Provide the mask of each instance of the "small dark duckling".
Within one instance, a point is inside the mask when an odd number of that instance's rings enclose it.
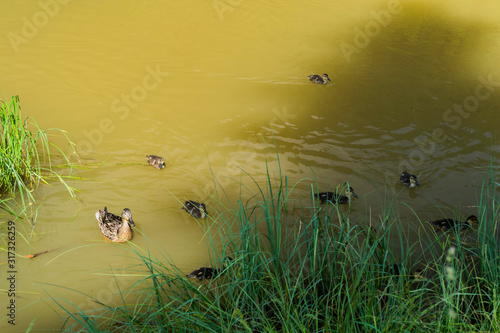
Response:
[[[157,169],[161,169],[165,168],[165,162],[163,158],[159,156],[153,155],[147,155],[147,159],[149,164],[155,168]]]
[[[185,202],[183,207],[180,209],[185,209],[189,214],[196,218],[200,219],[204,219],[208,215],[207,213],[206,206],[204,203],[200,203],[193,201],[190,200]]]
[[[426,279],[424,275],[424,270],[420,269],[416,269],[412,271],[411,272],[411,273],[407,275],[403,274],[400,273],[400,269],[398,264],[394,263],[392,268],[392,272],[391,273],[397,278],[405,277],[408,278],[413,281],[419,281],[424,280]]]
[[[322,76],[314,74],[315,75],[309,75],[308,77],[313,83],[322,84],[326,84],[331,81],[328,75],[326,73]]]
[[[201,267],[197,269],[186,275],[186,277],[191,278],[196,278],[201,281],[201,280],[206,279],[211,279],[223,274],[225,270],[226,266],[224,261],[223,263],[223,269],[219,269],[208,267]],[[233,260],[233,258],[228,256],[224,259]]]
[[[343,187],[345,189],[343,194],[337,193],[337,191],[333,192],[324,192],[316,194],[314,194],[314,197],[318,198],[321,202],[321,204],[326,203],[324,202],[329,201],[333,203],[345,204],[350,203],[351,199],[351,197],[358,198],[352,187],[348,186],[346,182]]]
[[[408,173],[408,172],[405,171],[401,174],[400,179],[401,183],[405,186],[409,187],[410,188],[415,188],[416,186],[420,186],[419,184],[416,176]]]
[[[472,224],[477,224],[478,220],[476,216],[474,215],[470,215],[465,222],[461,222],[451,219],[445,218],[447,219],[442,219],[434,221],[429,221],[429,223],[438,228],[444,231],[448,231],[452,229],[457,229],[460,231],[466,230],[466,229],[470,228]]]
[[[211,279],[219,275],[219,270],[214,268],[206,267],[201,267],[186,275],[186,277],[191,278],[196,278],[201,281],[201,280],[206,279]]]

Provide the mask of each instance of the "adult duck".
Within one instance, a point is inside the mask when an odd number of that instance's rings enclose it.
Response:
[[[147,155],[147,160],[150,165],[157,169],[161,169],[165,168],[165,162],[163,158],[159,156],[153,155]]]
[[[207,213],[206,206],[204,203],[200,203],[190,200],[189,200],[184,203],[182,209],[186,210],[191,216],[192,216],[199,219],[204,219],[208,215]]]
[[[314,74],[315,75],[309,75],[308,77],[313,83],[322,84],[326,84],[331,81],[328,75],[326,73],[322,76]]]
[[[322,204],[328,201],[333,203],[344,204],[350,203],[352,197],[353,198],[358,198],[352,187],[351,187],[346,183],[345,183],[340,193],[337,192],[339,191],[331,192],[325,192],[314,194],[314,197],[318,198],[321,202],[321,204]]]
[[[452,230],[453,229],[461,231],[465,230],[469,228],[474,224],[478,224],[478,218],[474,215],[470,215],[465,222],[462,222],[447,218],[434,221],[430,221],[428,222],[437,228],[438,228],[444,231]]]
[[[98,224],[100,228],[101,232],[105,238],[113,242],[124,242],[128,241],[132,239],[134,235],[133,227],[135,227],[131,212],[128,208],[124,208],[122,212],[121,217],[107,211],[107,206],[102,210],[98,210],[95,214]]]
[[[407,172],[405,171],[401,174],[400,179],[401,183],[405,186],[411,188],[415,188],[416,186],[420,186],[417,179],[417,176],[410,174]]]

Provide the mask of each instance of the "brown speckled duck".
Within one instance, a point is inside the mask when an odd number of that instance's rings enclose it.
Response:
[[[95,214],[99,226],[104,237],[113,242],[125,242],[132,239],[134,234],[133,227],[136,225],[132,219],[131,211],[127,208],[123,209],[121,217],[107,211],[107,206],[102,210],[98,210]]]
[[[163,158],[159,156],[153,155],[147,155],[147,160],[150,165],[157,169],[161,169],[165,168],[165,162]]]

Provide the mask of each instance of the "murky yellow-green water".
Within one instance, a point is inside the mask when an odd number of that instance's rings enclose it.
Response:
[[[182,210],[176,198],[208,202],[214,192],[209,164],[229,193],[238,197],[237,186],[226,177],[240,177],[239,166],[260,180],[264,178],[266,157],[272,160],[273,134],[280,153],[282,170],[291,183],[316,176],[321,189],[331,188],[348,180],[361,198],[351,207],[353,214],[365,215],[369,206],[375,216],[381,204],[373,189],[386,186],[400,192],[399,173],[404,169],[417,174],[422,186],[414,191],[401,190],[399,200],[411,206],[423,220],[442,217],[436,205],[459,209],[465,216],[476,213],[474,204],[491,158],[498,154],[497,133],[500,97],[500,4],[495,1],[365,1],[353,4],[343,1],[247,1],[241,0],[92,2],[61,0],[24,1],[4,0],[0,3],[0,93],[3,98],[20,95],[23,114],[33,116],[41,127],[67,129],[76,144],[83,165],[93,167],[75,171],[75,175],[86,179],[71,184],[81,191],[74,202],[61,185],[43,186],[35,193],[40,203],[35,229],[28,242],[18,239],[19,255],[52,250],[33,260],[17,257],[17,312],[15,328],[3,320],[0,327],[23,332],[35,318],[37,329],[60,329],[64,314],[48,296],[69,300],[87,310],[96,306],[87,297],[63,288],[70,288],[105,301],[110,298],[117,302],[115,279],[109,276],[111,269],[118,273],[137,263],[130,252],[102,241],[93,213],[104,206],[118,214],[124,206],[131,209],[139,231],[133,243],[145,249],[146,237],[186,271],[207,262],[208,256],[200,225]],[[145,154],[159,154],[167,159],[167,169],[158,171],[145,164]],[[420,225],[412,213],[402,205],[400,213],[414,239]],[[333,81],[324,87],[308,82],[307,75],[328,73]],[[305,181],[296,186],[300,194],[307,198],[311,182]],[[138,277],[121,277],[120,287],[128,287]],[[10,298],[4,294],[0,299],[3,317]]]

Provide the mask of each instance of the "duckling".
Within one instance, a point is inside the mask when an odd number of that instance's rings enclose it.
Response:
[[[338,191],[332,192],[325,192],[314,194],[314,197],[318,198],[321,202],[321,204],[326,203],[324,202],[329,201],[333,203],[345,204],[350,203],[351,199],[351,197],[358,198],[352,187],[348,186],[346,182],[343,187],[344,188],[344,193],[342,194],[336,192]]]
[[[147,159],[149,164],[155,168],[157,169],[161,169],[165,168],[165,162],[163,158],[159,156],[153,155],[147,155]]]
[[[429,223],[438,228],[444,231],[447,231],[453,229],[457,229],[460,231],[466,230],[466,229],[471,227],[471,224],[477,224],[478,220],[476,216],[474,215],[470,215],[465,222],[461,222],[451,219],[445,218],[447,219],[442,219],[434,221],[429,221]]]
[[[104,237],[113,242],[124,242],[132,239],[134,235],[133,227],[135,227],[135,222],[133,221],[131,212],[128,208],[124,208],[122,212],[121,217],[107,211],[107,207],[104,207],[104,210],[98,210],[95,214],[99,226]]]
[[[309,75],[308,77],[313,83],[322,84],[326,84],[331,81],[328,75],[325,72],[322,77],[319,75],[313,74],[315,75]]]
[[[208,215],[207,213],[206,206],[204,203],[200,203],[193,201],[190,200],[185,202],[183,207],[180,209],[185,209],[189,214],[196,218],[200,219],[204,219]]]
[[[415,188],[416,186],[420,186],[415,175],[409,174],[409,173],[405,171],[401,174],[400,179],[401,183],[405,186],[409,187],[410,188]]]
[[[224,259],[223,265],[223,269],[219,269],[208,267],[201,267],[197,269],[186,275],[186,277],[191,278],[196,278],[201,281],[201,280],[206,279],[211,279],[223,274],[226,268],[225,260],[233,260],[233,258],[229,256]]]
[[[412,281],[418,281],[425,280],[424,271],[423,269],[416,269],[410,272],[412,273],[407,275],[403,274],[403,276],[400,272],[400,269],[398,264],[394,263],[392,269],[391,273],[397,278],[405,277],[410,279]]]
[[[206,267],[201,267],[197,269],[186,275],[186,277],[191,278],[198,278],[200,281],[204,279],[211,279],[219,275],[219,270],[214,268]]]

